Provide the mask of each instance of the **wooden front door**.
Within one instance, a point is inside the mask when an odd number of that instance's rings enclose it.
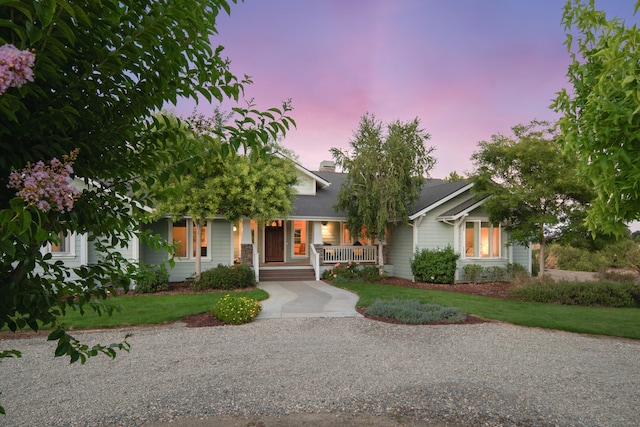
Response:
[[[270,224],[265,227],[265,262],[284,262],[284,221],[278,221],[274,225]]]

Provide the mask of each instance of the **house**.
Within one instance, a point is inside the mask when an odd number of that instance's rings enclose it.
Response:
[[[333,209],[345,174],[336,172],[332,162],[322,162],[319,171],[311,171],[297,164],[298,178],[293,210],[289,216],[261,226],[247,217],[235,225],[221,218],[212,218],[203,229],[202,244],[202,270],[212,268],[220,264],[244,263],[253,266],[259,277],[270,276],[272,270],[287,270],[295,277],[320,278],[323,271],[340,262],[354,261],[364,265],[374,265],[377,260],[377,245],[350,235],[346,227],[346,215]],[[407,224],[390,224],[385,250],[385,270],[388,275],[412,280],[411,260],[416,250],[445,248],[450,245],[461,257],[458,263],[456,279],[462,279],[462,268],[468,264],[480,264],[484,266],[505,266],[511,263],[519,263],[531,272],[531,248],[515,245],[507,245],[508,236],[499,224],[491,224],[482,209],[483,201],[477,201],[472,192],[472,185],[465,181],[449,182],[434,179],[426,181],[421,196],[412,210]],[[175,266],[170,272],[170,281],[183,280],[194,273],[194,226],[189,217],[175,222],[169,218],[150,224],[150,229],[172,242],[179,242]],[[151,264],[159,264],[166,261],[167,254],[141,247],[140,261]]]
[[[252,266],[259,281],[274,278],[319,279],[324,271],[339,262],[354,261],[363,265],[376,265],[378,245],[356,236],[351,236],[346,227],[346,215],[334,209],[340,187],[346,175],[335,171],[334,162],[322,162],[319,171],[311,171],[297,164],[298,179],[293,211],[286,217],[261,226],[248,217],[234,224],[221,217],[211,218],[202,229],[201,244],[201,267],[203,271],[224,264],[243,263]],[[456,280],[462,279],[462,269],[468,264],[503,267],[512,263],[520,264],[531,273],[531,251],[529,247],[508,244],[508,233],[498,224],[491,224],[482,208],[483,200],[477,201],[472,191],[473,185],[465,181],[447,182],[436,179],[426,180],[420,197],[411,211],[408,223],[389,224],[386,243],[384,247],[385,271],[388,275],[412,280],[411,261],[416,250],[451,247],[461,255],[456,274]],[[189,217],[175,221],[168,217],[142,227],[177,245],[174,267],[169,270],[171,281],[181,281],[193,275],[195,270],[195,226]],[[86,236],[70,235],[62,243],[63,248],[50,248],[55,258],[76,265],[92,263],[100,256],[88,243]],[[132,241],[123,254],[130,260],[155,265],[167,264],[168,254]]]

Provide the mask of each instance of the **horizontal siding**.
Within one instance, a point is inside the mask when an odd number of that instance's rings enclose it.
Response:
[[[234,238],[232,224],[224,220],[215,220],[210,223],[211,225],[207,230],[207,237],[210,243],[211,257],[201,259],[201,270],[204,271],[215,267],[220,264],[227,265],[233,265],[234,247]],[[177,260],[176,258],[174,267],[169,269],[170,281],[182,281],[195,274],[195,260],[191,259]],[[168,262],[168,255],[163,249],[157,250],[147,245],[141,245],[141,259],[143,263],[158,265]],[[151,224],[145,225],[145,230],[151,230],[152,233],[160,235],[164,239],[168,239],[169,233],[169,219],[162,219]]]
[[[316,191],[316,181],[307,175],[297,170],[297,175],[298,181],[293,187],[296,193],[296,194],[307,195],[315,195]]]
[[[519,264],[523,266],[531,274],[531,255],[530,248],[522,245],[513,244],[512,248],[513,260],[511,261],[515,264]]]
[[[168,258],[168,254],[165,250],[153,248],[142,242],[140,246],[141,257],[140,258],[142,263],[157,265],[167,262]],[[142,227],[145,231],[149,230],[152,234],[160,236],[165,242],[168,238],[169,232],[169,221],[166,219],[162,219],[158,221],[150,224],[146,224]]]
[[[413,228],[405,224],[403,224],[392,227],[389,240],[390,252],[388,263],[393,265],[393,275],[396,277],[413,280],[413,276],[411,270],[411,260],[413,256]]]
[[[454,229],[453,225],[447,224],[437,220],[438,216],[458,205],[469,197],[468,193],[465,194],[445,203],[429,212],[425,215],[420,224],[418,231],[417,243],[418,249],[442,249],[448,246],[454,247]]]

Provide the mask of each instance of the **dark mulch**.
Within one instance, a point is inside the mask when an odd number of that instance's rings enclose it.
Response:
[[[514,286],[507,282],[484,283],[474,284],[462,283],[450,285],[413,282],[405,279],[393,278],[388,278],[378,282],[383,284],[406,287],[441,290],[506,299],[510,298],[508,293]],[[207,312],[188,316],[179,320],[189,327],[200,327],[221,326],[227,324],[218,319],[211,313]],[[127,295],[174,295],[194,292],[186,282],[177,282],[169,284],[169,290],[157,292],[153,294],[136,294],[133,290]],[[32,337],[39,336],[46,337],[50,331],[35,332],[27,330],[14,332],[6,331],[0,332],[0,340]],[[370,319],[390,323],[401,324],[403,323],[393,319],[367,315],[362,308],[357,308],[358,312]],[[458,324],[472,324],[489,322],[489,320],[467,314],[467,320]],[[452,324],[448,322],[434,322],[429,325],[446,324]],[[205,292],[230,292],[228,291],[201,291]]]

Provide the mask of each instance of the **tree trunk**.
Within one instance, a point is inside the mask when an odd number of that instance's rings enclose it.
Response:
[[[200,220],[194,221],[196,227],[195,250],[195,279],[196,281],[200,280],[201,274],[201,240],[202,224]]]
[[[540,277],[544,276],[545,272],[545,255],[546,243],[546,239],[544,235],[544,225],[542,225],[542,236],[540,242],[539,263],[539,272],[538,276]]]
[[[383,242],[379,240],[378,243],[378,265],[379,273],[382,275],[384,272],[384,261],[383,246]]]

